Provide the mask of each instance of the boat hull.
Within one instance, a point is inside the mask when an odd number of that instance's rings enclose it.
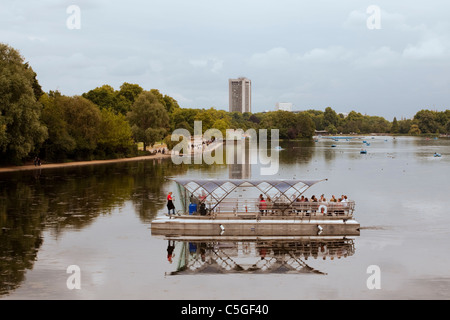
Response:
[[[152,235],[175,236],[216,236],[220,235],[233,236],[339,236],[360,236],[360,224],[354,219],[269,219],[211,219],[213,218],[200,219],[178,218],[159,217],[152,221],[151,228]]]

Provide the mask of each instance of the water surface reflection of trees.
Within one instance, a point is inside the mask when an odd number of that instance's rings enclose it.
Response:
[[[140,219],[145,223],[150,222],[165,205],[165,194],[164,187],[167,182],[165,178],[169,175],[178,175],[184,173],[188,167],[175,165],[169,160],[119,163],[115,164],[64,168],[56,170],[51,169],[3,174],[0,183],[0,295],[4,295],[18,287],[23,280],[27,269],[32,269],[43,240],[42,232],[47,229],[54,238],[60,236],[65,230],[82,229],[94,222],[99,215],[111,214],[115,208],[122,207],[127,201],[131,201]]]

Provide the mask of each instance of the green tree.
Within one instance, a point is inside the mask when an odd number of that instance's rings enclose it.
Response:
[[[32,69],[29,65],[27,61],[24,65],[27,70],[29,69],[31,74],[33,75],[32,86],[34,95],[35,95],[36,100],[40,100],[39,99],[44,93],[37,79],[37,75]]]
[[[346,118],[344,118],[341,122],[341,130],[337,130],[345,133],[361,133],[361,130],[363,122],[364,116],[360,113],[353,111],[351,111]]]
[[[269,134],[271,129],[279,129],[279,135],[280,139],[292,139],[296,138],[297,134],[296,128],[296,118],[292,112],[279,110],[280,111],[274,111],[266,113],[260,124],[260,128],[269,130]]]
[[[125,116],[121,114],[117,114],[113,111],[109,109],[101,109],[101,120],[99,126],[98,147],[97,149],[102,151],[105,156],[110,157],[125,156],[129,154],[133,154],[135,151],[135,144],[132,138],[132,133],[131,128]]]
[[[93,156],[97,147],[98,142],[98,138],[100,134],[101,114],[100,109],[92,102],[80,96],[68,97],[62,96],[61,98],[57,99],[64,111],[64,117],[67,123],[67,129],[69,134],[74,140],[76,144],[76,148],[73,152],[72,157],[76,159],[91,159]]]
[[[133,136],[136,142],[143,142],[145,151],[148,145],[151,146],[157,141],[162,140],[165,136],[169,127],[169,117],[165,108],[154,94],[148,91],[143,91],[137,98],[134,104],[132,105],[131,110],[127,115],[128,120],[130,123]]]
[[[300,138],[312,138],[312,137],[315,133],[315,125],[313,120],[312,119],[311,115],[305,112],[301,112],[296,115],[296,122],[297,122],[295,127],[297,131],[297,137]]]
[[[178,109],[177,109],[172,113],[170,117],[170,121],[171,123],[170,128],[172,132],[176,129],[180,128],[183,129],[188,129],[192,136],[194,133],[194,122],[197,115],[200,111],[199,109],[184,108],[180,108]]]
[[[252,123],[259,124],[261,121],[261,119],[257,116],[254,114],[253,114],[249,117],[249,121],[254,122]]]
[[[410,119],[403,119],[397,122],[399,122],[399,133],[402,134],[408,134],[411,128],[412,124],[412,120]]]
[[[421,131],[418,125],[417,124],[413,124],[412,126],[411,124],[411,127],[409,131],[409,134],[414,135],[420,135],[421,133]]]
[[[436,133],[436,131],[440,129],[440,126],[436,119],[437,112],[429,110],[421,110],[414,115],[414,120],[416,121],[419,128],[422,133]]]
[[[364,116],[362,125],[361,132],[366,133],[388,133],[391,127],[391,123],[382,117],[376,116]]]
[[[76,147],[76,142],[69,133],[68,125],[63,107],[63,105],[57,100],[61,98],[60,92],[53,93],[51,91],[49,95],[45,93],[41,96],[40,101],[43,105],[42,116],[42,122],[48,127],[48,139],[44,142],[41,150],[43,158],[52,161],[62,161],[66,159],[68,154],[72,153]]]
[[[337,114],[331,107],[327,107],[323,115],[323,125],[326,127],[331,126],[329,125],[337,126],[339,119],[338,115]]]
[[[7,162],[18,163],[28,156],[40,146],[47,137],[47,128],[40,122],[41,110],[41,105],[37,100],[35,93],[39,95],[38,85],[34,71],[25,63],[23,58],[18,51],[7,45],[0,43],[0,161]]]
[[[325,129],[328,133],[335,134],[338,132],[337,128],[335,126],[331,124],[332,125],[327,126]]]
[[[159,101],[165,108],[168,114],[171,114],[176,110],[180,108],[176,100],[169,96],[161,94],[158,89],[153,89],[149,91],[155,95],[155,96]]]
[[[398,134],[400,131],[400,127],[396,117],[394,117],[391,128],[391,133],[396,134]]]
[[[130,106],[134,103],[137,97],[143,92],[143,88],[137,84],[132,84],[125,82],[121,85],[118,95],[122,97],[127,100],[130,104]]]
[[[201,121],[202,123],[202,133],[211,128],[213,128],[214,123],[218,118],[215,117],[215,114],[212,108],[208,110],[202,109],[200,110],[195,117],[194,121]]]
[[[315,129],[315,125],[311,115],[309,112],[303,112],[296,114],[286,111],[275,111],[264,114],[259,126],[260,129],[268,129],[270,134],[270,129],[278,129],[280,139],[310,138],[314,135]]]
[[[126,84],[124,88],[121,95],[121,91],[117,91],[109,85],[103,85],[87,92],[82,94],[82,97],[88,99],[102,109],[112,109],[116,113],[120,113],[125,115],[129,110],[132,103],[128,98],[132,99],[133,93],[135,89],[130,88]]]
[[[226,130],[230,128],[230,126],[228,122],[224,119],[219,119],[215,121],[212,128],[219,130],[221,133],[223,138],[225,139],[226,137]]]

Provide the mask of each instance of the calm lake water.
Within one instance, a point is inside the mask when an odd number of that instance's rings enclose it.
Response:
[[[220,178],[243,177],[262,178],[258,165],[174,165],[170,160],[146,161],[0,174],[0,299],[294,299],[450,299],[450,140],[406,137],[364,137],[371,146],[363,146],[369,152],[365,156],[359,152],[363,144],[361,139],[280,142],[284,150],[279,151],[279,172],[274,178],[329,179],[308,189],[307,195],[347,195],[356,202],[355,217],[362,226],[360,236],[342,240],[279,240],[235,242],[231,241],[173,242],[151,235],[151,220],[165,213],[166,194],[170,191],[177,193],[176,185],[166,177]],[[69,290],[67,268],[72,265],[80,267],[81,289]],[[372,274],[369,266],[379,266],[381,289],[369,289],[366,282]],[[168,258],[168,248],[174,246],[172,262]],[[440,158],[432,157],[435,152],[442,154]],[[193,268],[182,271],[187,263]],[[215,264],[204,264],[214,258]]]

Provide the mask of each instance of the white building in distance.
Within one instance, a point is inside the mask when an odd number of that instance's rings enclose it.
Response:
[[[292,112],[293,105],[292,103],[288,103],[284,102],[285,103],[280,102],[278,103],[277,104],[276,102],[275,111],[279,111],[279,110]]]

